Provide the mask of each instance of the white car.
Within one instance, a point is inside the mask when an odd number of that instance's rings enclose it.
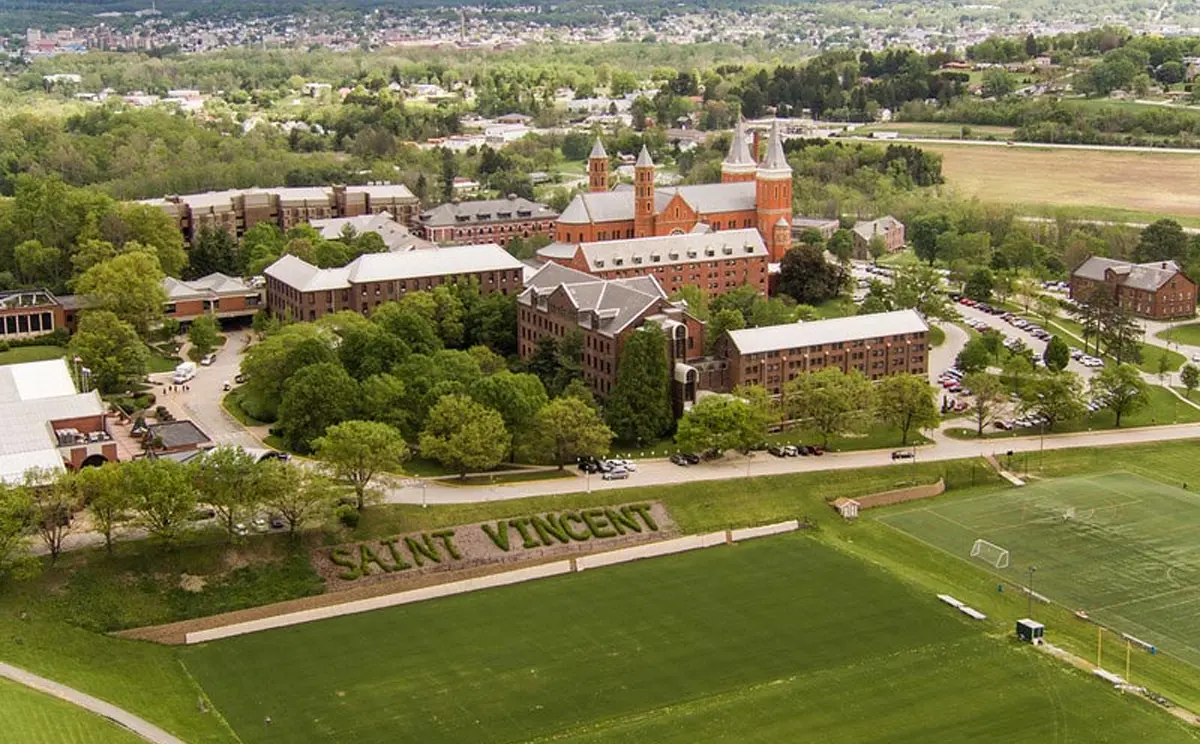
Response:
[[[210,353],[204,356],[200,361],[200,366],[211,366],[215,360],[215,354]]]
[[[1193,354],[1191,358],[1191,362],[1194,363],[1200,364],[1200,353],[1195,353],[1197,354]]]
[[[630,472],[637,472],[637,466],[634,461],[627,459],[612,459],[607,461],[615,468],[623,468]]]

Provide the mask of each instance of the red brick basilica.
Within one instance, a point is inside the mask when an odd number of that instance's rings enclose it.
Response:
[[[739,121],[722,168],[721,183],[664,187],[655,186],[655,165],[644,146],[635,166],[634,184],[609,189],[609,158],[598,138],[589,157],[589,193],[577,195],[559,217],[555,231],[556,243],[543,250],[549,259],[582,243],[687,234],[703,224],[710,231],[756,228],[767,247],[771,262],[779,262],[791,245],[792,193],[792,170],[785,157],[778,122],[772,125],[766,154],[760,163],[750,151],[743,123]]]

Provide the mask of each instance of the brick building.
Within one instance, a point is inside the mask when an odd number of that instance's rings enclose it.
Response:
[[[889,253],[901,250],[906,244],[904,223],[889,215],[875,220],[865,220],[857,222],[851,230],[855,257],[865,259],[870,257],[869,249],[871,241],[877,237],[882,240],[885,251]]]
[[[687,284],[703,288],[709,295],[719,295],[745,285],[754,286],[763,296],[767,294],[769,253],[758,231],[752,228],[712,232],[700,224],[695,231],[686,234],[580,243],[569,257],[554,257],[553,261],[604,279],[619,279],[653,275],[668,296]]]
[[[28,338],[49,333],[58,328],[68,326],[66,311],[59,299],[47,290],[17,290],[0,292],[0,340],[11,340]]]
[[[170,215],[191,243],[204,228],[222,229],[239,238],[257,223],[268,222],[285,230],[314,220],[372,214],[389,213],[402,223],[412,222],[419,210],[419,199],[404,185],[376,184],[372,185],[349,186],[250,189],[169,196],[140,202],[161,208]]]
[[[252,316],[265,306],[262,289],[251,285],[243,280],[216,272],[198,279],[185,281],[167,277],[162,281],[169,300],[163,311],[166,316],[182,322],[190,321],[201,315],[210,314],[219,319],[225,319]]]
[[[548,337],[560,340],[575,328],[583,335],[582,378],[600,397],[608,396],[616,382],[619,362],[625,341],[647,323],[658,323],[667,335],[668,353],[672,371],[672,397],[678,416],[686,405],[694,400],[697,387],[696,372],[688,363],[704,354],[704,324],[686,312],[682,305],[668,300],[666,293],[653,275],[621,279],[605,280],[553,263],[547,263],[531,277],[525,290],[518,298],[518,351],[524,361],[532,358],[541,339]]]
[[[771,394],[780,394],[784,385],[800,374],[835,367],[847,372],[855,368],[872,380],[894,374],[907,373],[924,376],[927,372],[929,352],[928,335],[929,327],[919,313],[911,309],[841,318],[730,331],[716,342],[713,357],[726,363],[719,376],[710,383],[715,390],[727,391],[739,385],[763,385]]]
[[[504,246],[516,236],[526,240],[536,236],[552,237],[558,213],[543,204],[511,195],[503,199],[453,202],[443,204],[421,213],[413,227],[423,239],[437,243],[473,244],[494,243]]]
[[[525,266],[496,244],[482,244],[394,253],[363,254],[344,267],[321,269],[291,255],[285,255],[265,270],[268,308],[276,315],[306,321],[315,320],[328,313],[349,310],[366,314],[384,302],[398,300],[409,292],[431,289],[438,285],[475,280],[482,293],[500,292],[507,295],[517,295],[524,289],[523,274]]]
[[[712,231],[751,228],[758,229],[773,262],[778,262],[791,246],[792,196],[792,170],[785,157],[778,122],[773,124],[765,158],[759,163],[746,143],[744,125],[739,121],[728,154],[722,164],[721,183],[658,188],[655,184],[655,166],[647,149],[643,148],[634,166],[634,183],[609,190],[609,159],[598,141],[589,159],[589,193],[577,195],[558,219],[550,251],[538,254],[547,259],[564,256],[573,246],[584,243],[689,233],[699,224],[707,224]]]
[[[1123,309],[1136,316],[1159,320],[1190,317],[1196,312],[1196,285],[1173,260],[1136,264],[1100,257],[1091,257],[1072,272],[1070,284],[1070,297],[1077,301],[1086,302],[1098,291],[1108,291]]]

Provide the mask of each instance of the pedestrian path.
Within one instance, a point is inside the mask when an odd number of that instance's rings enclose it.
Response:
[[[111,704],[66,686],[31,673],[21,668],[0,662],[0,676],[30,688],[73,704],[112,721],[136,734],[145,740],[154,744],[185,744],[181,740],[141,718]]]

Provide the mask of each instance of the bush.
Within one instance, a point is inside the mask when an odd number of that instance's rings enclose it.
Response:
[[[357,509],[349,505],[343,505],[337,509],[336,513],[339,521],[346,527],[350,529],[357,528],[360,518],[360,514]]]
[[[10,344],[6,341],[0,339],[0,353],[6,352],[10,350]]]

